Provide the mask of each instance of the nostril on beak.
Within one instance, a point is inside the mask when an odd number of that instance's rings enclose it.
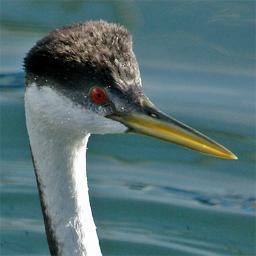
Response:
[[[150,112],[147,114],[153,118],[157,118],[158,116],[154,113]]]
[[[153,118],[157,118],[159,116],[157,114],[152,111],[150,110],[152,109],[147,109],[146,112],[147,115]]]

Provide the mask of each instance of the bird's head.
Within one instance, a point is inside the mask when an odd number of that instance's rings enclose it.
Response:
[[[159,111],[143,92],[138,64],[132,49],[132,39],[125,27],[101,21],[74,25],[53,31],[34,46],[25,58],[25,64],[27,91],[31,94],[30,99],[36,112],[50,125],[59,129],[64,129],[70,132],[83,132],[100,134],[111,133],[134,132],[151,136],[187,147],[204,153],[223,158],[236,159],[235,155],[224,147],[193,129]]]

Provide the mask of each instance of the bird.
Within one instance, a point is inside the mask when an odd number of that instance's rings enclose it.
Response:
[[[125,133],[135,133],[154,137],[164,141],[171,142],[213,156],[228,159],[238,159],[233,153],[221,145],[199,132],[159,110],[145,94],[143,90],[139,67],[132,45],[132,37],[128,30],[122,25],[99,20],[76,23],[54,30],[40,40],[29,50],[24,59],[25,79],[25,93],[24,97],[26,122],[31,152],[39,194],[49,249],[51,255],[98,256],[102,255],[90,204],[86,172],[86,159],[87,143],[91,134]]]

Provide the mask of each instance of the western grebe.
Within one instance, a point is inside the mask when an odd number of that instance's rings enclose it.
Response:
[[[86,147],[90,134],[98,134],[135,132],[178,144],[204,153],[223,158],[236,159],[234,154],[219,144],[191,128],[159,111],[143,92],[138,64],[132,49],[132,41],[129,32],[122,26],[101,21],[76,24],[55,30],[41,40],[30,50],[25,59],[26,84],[25,99],[25,105],[26,121],[32,155],[50,251],[52,255],[72,255],[95,256],[102,255],[90,206],[86,173]]]

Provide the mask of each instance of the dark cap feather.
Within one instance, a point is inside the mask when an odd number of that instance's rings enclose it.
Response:
[[[79,23],[59,29],[55,30],[41,40],[30,50],[25,59],[25,69],[28,76],[43,77],[51,79],[68,80],[74,77],[94,77],[98,75],[105,76],[107,80],[111,79],[121,89],[126,90],[133,86],[141,86],[139,68],[134,54],[132,48],[132,39],[127,29],[122,26],[112,23],[108,23],[104,21],[92,21],[84,23]]]

